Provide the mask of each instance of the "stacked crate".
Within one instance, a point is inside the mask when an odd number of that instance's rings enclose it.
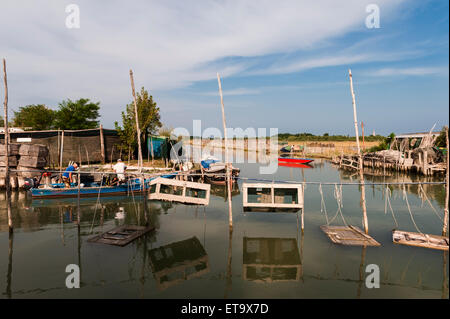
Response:
[[[23,171],[19,175],[25,178],[30,178],[40,176],[40,172],[28,172],[30,171],[43,169],[47,164],[48,153],[49,153],[47,146],[38,144],[21,144],[19,151],[20,158],[18,164],[17,169]]]
[[[18,165],[19,152],[20,148],[20,144],[9,144],[9,165],[10,169],[16,169]],[[0,171],[1,169],[0,176],[0,188],[5,187],[5,174],[4,170],[6,166],[5,149],[5,145],[0,143]],[[17,188],[18,185],[17,174],[11,171],[10,176],[10,184],[12,188]]]

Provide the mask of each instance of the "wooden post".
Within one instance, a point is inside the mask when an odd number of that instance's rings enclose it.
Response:
[[[103,127],[101,123],[100,125],[99,131],[100,133],[100,142],[101,152],[102,164],[105,164],[106,158],[105,150],[104,139]]]
[[[360,146],[359,141],[358,124],[357,120],[356,105],[355,96],[353,88],[352,75],[350,68],[349,71],[350,87],[352,98],[353,110],[354,118],[354,122],[356,138],[359,160],[359,168],[361,184],[361,203],[363,211],[363,220],[365,233],[368,234],[368,224],[366,207],[365,198],[365,190],[364,181],[363,168],[363,164]]]
[[[6,61],[4,58],[3,61],[4,87],[5,88],[4,109],[4,134],[5,156],[5,176],[6,198],[7,205],[8,223],[9,233],[11,234],[13,231],[12,219],[11,204],[11,187],[10,183],[9,160],[9,139],[10,137],[8,125],[8,91],[7,80],[6,65]]]
[[[231,230],[233,226],[232,216],[232,212],[231,191],[232,190],[231,183],[231,174],[230,163],[227,162],[228,156],[227,130],[226,125],[226,121],[224,109],[224,106],[222,90],[220,76],[218,72],[217,75],[221,104],[222,116],[224,131],[225,153],[226,173],[227,182],[228,194],[229,218],[229,226]]]
[[[132,89],[132,93],[134,101],[135,116],[138,145],[138,160],[139,172],[143,171],[142,170],[142,164],[143,160],[142,157],[141,138],[141,134],[139,126],[138,115],[137,103],[136,99],[134,82],[133,73],[131,69],[130,70],[130,77]]]
[[[362,121],[361,121],[362,137],[363,141],[362,139],[362,147],[363,151],[365,150],[365,146],[364,133],[364,125]]]
[[[446,191],[444,215],[443,227],[443,231],[442,232],[443,236],[447,236],[448,232],[447,230],[448,228],[449,212],[449,193],[450,191],[449,186],[449,181],[450,177],[449,168],[450,155],[449,153],[450,149],[449,145],[448,126],[446,129],[446,137],[447,153],[446,174]]]
[[[61,172],[63,163],[63,159],[64,143],[64,130],[62,130],[61,136],[61,140],[60,157],[60,174]]]

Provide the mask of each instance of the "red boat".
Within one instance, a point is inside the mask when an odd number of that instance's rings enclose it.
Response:
[[[314,167],[308,164],[291,163],[285,162],[278,162],[278,166],[288,167],[295,168],[305,168],[309,169]]]
[[[313,159],[300,158],[286,157],[279,157],[278,160],[279,162],[292,163],[301,164],[305,164],[310,163],[314,161]]]

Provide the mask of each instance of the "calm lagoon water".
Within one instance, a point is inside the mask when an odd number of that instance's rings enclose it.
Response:
[[[145,205],[142,197],[114,197],[97,199],[81,199],[80,204],[81,228],[77,231],[77,199],[57,200],[33,200],[24,192],[14,193],[12,201],[15,231],[11,238],[8,234],[4,193],[0,193],[0,298],[448,298],[448,253],[420,248],[392,244],[391,230],[396,227],[391,211],[385,212],[385,186],[366,186],[366,195],[370,235],[381,243],[382,247],[346,247],[332,244],[319,227],[327,223],[325,214],[321,209],[321,196],[316,185],[307,185],[305,193],[305,232],[299,231],[299,216],[295,213],[244,213],[242,207],[241,180],[233,193],[233,233],[228,232],[228,206],[224,187],[213,186],[209,207],[201,207],[150,201]],[[326,161],[316,160],[312,168],[298,168],[280,167],[274,176],[259,175],[259,164],[233,164],[241,169],[241,176],[274,180],[341,182],[357,181],[357,177],[338,170]],[[406,187],[406,193],[415,222],[423,233],[441,234],[444,199],[444,185],[428,185],[424,187],[433,208],[420,198],[417,185]],[[118,247],[86,242],[90,237],[122,224],[143,224],[145,211],[156,230],[124,247]],[[343,215],[347,223],[362,228],[359,186],[343,186]],[[407,208],[402,188],[393,186],[391,200],[399,230],[416,231]],[[81,289],[67,289],[65,285],[67,264],[79,264],[81,269]],[[376,263],[380,268],[381,287],[377,289],[368,289],[365,285],[365,266]],[[328,218],[332,219],[338,210],[333,185],[323,185],[323,192]],[[384,178],[366,175],[366,181],[417,181],[425,178],[398,175]],[[331,224],[344,224],[339,214]],[[122,212],[125,219],[117,218]]]

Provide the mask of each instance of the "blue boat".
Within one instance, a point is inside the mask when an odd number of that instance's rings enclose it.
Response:
[[[126,183],[113,186],[103,186],[97,183],[92,183],[78,187],[77,183],[72,183],[70,188],[66,188],[63,183],[54,183],[49,187],[45,185],[30,189],[33,199],[56,198],[63,198],[78,197],[78,193],[80,197],[110,196],[125,195],[140,193],[150,188],[149,182],[158,177],[153,177],[144,180],[144,183],[141,183],[141,179],[137,178],[131,179]],[[164,178],[173,178],[179,173],[175,172],[166,175],[158,176]]]

